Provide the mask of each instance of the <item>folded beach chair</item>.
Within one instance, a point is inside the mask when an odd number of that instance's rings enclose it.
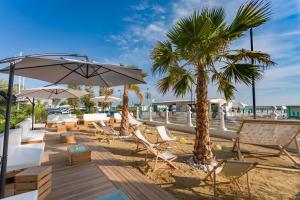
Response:
[[[161,139],[162,144],[163,143],[167,143],[171,142],[176,141],[176,137],[172,136],[169,131],[165,126],[156,126],[156,129],[158,133],[158,135]],[[157,138],[157,142],[159,142],[158,136]]]
[[[204,179],[205,182],[209,177],[213,182],[214,196],[217,197],[217,190],[216,186],[219,184],[224,184],[235,183],[238,187],[241,191],[241,189],[237,181],[237,179],[238,179],[244,175],[248,176],[247,177],[247,181],[248,193],[250,199],[251,197],[249,180],[249,176],[248,172],[256,167],[257,163],[257,162],[244,161],[234,160],[221,160],[211,171],[207,166],[208,173]],[[230,181],[222,182],[217,182],[217,178],[216,174],[221,175],[229,180]]]
[[[167,165],[171,166],[173,168],[177,169],[177,168],[173,163],[174,160],[177,159],[177,156],[173,154],[169,151],[165,151],[161,149],[160,149],[158,144],[153,144],[148,141],[143,135],[138,128],[134,133],[138,140],[140,142],[144,145],[147,151],[146,153],[145,162],[147,162],[148,154],[149,153],[153,154],[155,157],[155,163],[153,171],[154,171]],[[158,167],[157,164],[159,160],[163,161],[164,163]]]

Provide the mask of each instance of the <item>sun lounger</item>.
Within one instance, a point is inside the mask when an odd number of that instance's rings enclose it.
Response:
[[[118,191],[112,192],[110,193],[96,198],[95,200],[130,200],[130,198],[123,192],[119,190]]]
[[[42,162],[45,144],[46,143],[41,143],[29,144],[21,145],[21,135],[22,129],[18,128],[19,129],[11,129],[10,131],[9,138],[8,151],[7,170],[8,174],[10,172],[16,171],[35,166],[39,166]],[[0,147],[2,150],[3,146],[3,133],[0,137]],[[1,155],[2,157],[2,153],[1,151]]]
[[[297,165],[300,165],[295,158],[293,158],[287,150],[288,146],[294,141],[295,141],[299,156],[300,160],[300,155],[299,142],[297,138],[300,133],[300,121],[293,120],[243,120],[237,132],[237,136],[232,150],[237,150],[239,159],[243,158],[240,147],[241,143],[245,143],[249,144],[260,145],[270,147],[275,147],[279,149],[277,156],[284,154],[292,161]]]
[[[212,180],[214,189],[214,196],[217,197],[217,190],[216,185],[219,184],[223,184],[234,183],[240,188],[238,183],[237,180],[238,179],[244,175],[248,176],[247,177],[247,183],[249,199],[251,197],[249,180],[249,176],[248,172],[256,167],[257,163],[257,162],[242,161],[234,160],[222,160],[211,170],[208,169],[208,173],[204,179],[205,182],[209,177]],[[221,175],[229,180],[230,181],[224,182],[217,182],[217,178],[216,174]]]
[[[36,190],[28,192],[27,192],[20,194],[8,197],[3,199],[4,200],[38,200],[38,191]]]
[[[111,140],[114,140],[114,136],[117,136],[118,135],[114,130],[112,127],[108,126],[99,126],[96,122],[92,122],[92,124],[95,128],[99,134],[99,135],[101,138],[99,139],[101,143],[104,140],[106,140],[109,144]]]
[[[177,169],[177,168],[173,163],[174,160],[177,159],[177,156],[173,154],[169,151],[166,151],[159,148],[160,146],[157,144],[153,144],[148,141],[143,135],[138,128],[134,133],[137,138],[145,147],[147,151],[146,155],[145,160],[147,163],[148,152],[154,155],[155,157],[155,163],[153,171],[154,171],[167,165],[171,166],[173,168]],[[158,161],[161,161],[159,160],[163,161],[163,164],[159,166],[157,166]]]
[[[162,143],[167,143],[176,141],[176,137],[173,137],[170,133],[168,129],[164,126],[156,126],[156,129],[158,133],[158,135],[161,139]],[[157,138],[157,142],[159,142],[158,136]]]

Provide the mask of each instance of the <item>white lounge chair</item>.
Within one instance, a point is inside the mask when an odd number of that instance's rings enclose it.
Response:
[[[223,184],[234,183],[240,188],[239,183],[238,185],[237,179],[238,179],[244,175],[248,176],[247,177],[247,181],[248,193],[250,199],[251,197],[249,180],[249,176],[248,172],[256,167],[257,163],[257,162],[244,161],[232,160],[221,160],[211,171],[207,166],[208,173],[204,179],[205,182],[209,177],[213,183],[214,192],[214,196],[217,197],[217,187],[216,189],[217,184]],[[230,181],[222,182],[217,182],[217,178],[216,174],[222,175],[222,176],[227,178]]]
[[[153,171],[154,171],[167,165],[171,166],[173,168],[177,169],[177,168],[173,163],[174,160],[177,159],[177,156],[173,154],[169,151],[167,151],[160,149],[158,144],[153,144],[148,141],[143,135],[138,128],[134,133],[137,138],[145,147],[147,151],[146,153],[145,162],[147,162],[148,155],[148,151],[149,152],[155,156],[155,163]],[[165,163],[157,167],[157,164],[159,160],[163,161]]]
[[[166,143],[176,141],[176,137],[172,136],[169,131],[165,126],[156,126],[156,129],[158,133],[158,136],[160,136],[162,143]],[[157,142],[159,141],[157,136]]]
[[[4,200],[38,200],[38,191],[36,190],[28,192],[27,192],[20,194],[8,197],[3,199]]]
[[[243,159],[243,156],[241,152],[240,145],[243,143],[249,144],[260,145],[270,147],[275,147],[279,149],[277,156],[284,154],[293,162],[297,165],[300,165],[295,158],[291,156],[287,149],[290,144],[291,144],[294,140],[298,151],[299,158],[300,160],[300,151],[299,144],[297,138],[300,134],[300,121],[296,120],[243,120],[237,132],[237,136],[232,150],[237,150],[239,159]]]

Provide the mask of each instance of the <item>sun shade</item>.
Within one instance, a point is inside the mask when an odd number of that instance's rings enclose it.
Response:
[[[20,94],[16,95],[19,97],[31,97],[44,99],[59,98],[78,98],[87,94],[89,94],[87,92],[83,91],[66,88],[58,86],[49,86],[47,87],[32,88],[30,89],[22,90]]]
[[[56,59],[40,57],[25,57],[15,64],[15,75],[27,77],[41,80],[49,82],[55,84],[65,84],[88,85],[92,85],[109,87],[127,84],[140,84],[145,83],[142,77],[142,71],[138,69],[133,69],[121,67],[116,65],[108,64],[103,64],[84,61],[71,59]],[[0,69],[0,72],[5,73],[9,73],[9,67],[4,67],[6,68]]]

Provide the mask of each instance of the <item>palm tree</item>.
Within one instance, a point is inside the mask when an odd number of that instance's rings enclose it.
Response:
[[[105,98],[109,98],[108,97],[113,95],[114,90],[112,88],[106,87],[100,87],[99,94],[101,96],[105,96]],[[101,103],[102,109],[106,108],[110,106],[110,103],[106,102],[103,102]]]
[[[140,104],[143,104],[144,100],[144,97],[138,84],[125,84],[124,86],[122,111],[122,117],[120,130],[120,134],[124,135],[128,135],[129,133],[129,118],[128,120],[129,109],[128,105],[129,101],[128,95],[129,91],[133,91],[136,94],[140,101]],[[147,75],[148,74],[144,73],[142,74],[143,78],[147,76]],[[134,66],[129,66],[132,68],[137,68]]]
[[[213,160],[213,155],[211,149],[211,143],[209,135],[209,125],[207,85],[210,81],[216,84],[219,92],[222,92],[227,100],[232,98],[236,89],[233,83],[243,83],[247,85],[251,85],[251,80],[261,78],[262,74],[260,67],[268,67],[275,64],[266,53],[250,51],[244,49],[236,50],[230,50],[229,48],[232,42],[242,37],[244,33],[252,27],[256,27],[263,24],[269,19],[270,13],[270,3],[263,1],[250,1],[239,8],[231,24],[226,23],[224,9],[216,7],[209,9],[207,8],[200,11],[195,11],[191,16],[179,20],[167,34],[168,41],[158,42],[151,53],[151,57],[153,61],[152,72],[165,75],[158,83],[158,87],[164,94],[170,90],[172,90],[176,96],[185,95],[191,90],[191,84],[195,82],[197,99],[196,106],[196,136],[193,154],[193,158],[194,162],[202,164],[210,164]],[[255,64],[249,64],[252,58]]]
[[[68,105],[69,105],[75,109],[75,108],[79,107],[80,101],[80,99],[78,98],[69,98],[67,99]],[[80,90],[80,85],[69,84],[68,87],[68,88],[76,90]]]

